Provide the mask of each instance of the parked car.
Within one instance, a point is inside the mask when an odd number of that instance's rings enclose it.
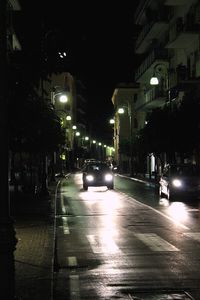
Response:
[[[83,188],[84,190],[88,190],[88,187],[91,186],[107,186],[108,189],[113,189],[114,187],[114,176],[112,171],[109,167],[107,163],[103,162],[97,162],[99,161],[95,162],[91,162],[85,165],[83,169],[82,179],[83,181]]]
[[[167,199],[172,199],[174,195],[175,196],[191,196],[197,198],[200,196],[200,167],[196,165],[192,164],[171,164],[173,165],[168,165],[161,176],[159,180],[159,196],[162,197],[167,197]]]

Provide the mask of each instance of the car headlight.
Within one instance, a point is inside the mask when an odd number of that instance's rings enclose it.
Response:
[[[105,176],[105,180],[108,181],[112,181],[113,180],[113,176],[110,174],[106,174]]]
[[[172,182],[173,186],[177,187],[181,187],[182,185],[182,184],[181,180],[178,179],[174,179]]]
[[[86,178],[86,180],[90,182],[94,180],[94,177],[91,175],[87,175]]]

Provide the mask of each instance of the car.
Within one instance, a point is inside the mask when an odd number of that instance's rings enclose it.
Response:
[[[184,197],[191,196],[195,198],[199,198],[200,194],[200,168],[198,165],[192,164],[172,164],[170,165],[169,165],[165,168],[163,173],[160,177],[159,182],[159,196],[161,197],[165,197],[169,200],[173,198],[175,196],[179,196]]]
[[[108,189],[113,189],[114,187],[114,175],[108,164],[104,162],[100,162],[96,161],[97,162],[91,162],[85,165],[83,169],[82,177],[83,183],[83,188],[84,190],[88,190],[88,187],[91,186],[95,187],[100,186],[107,186]]]

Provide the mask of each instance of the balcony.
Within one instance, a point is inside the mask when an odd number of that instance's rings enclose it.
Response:
[[[179,6],[188,4],[188,0],[165,0],[164,3],[164,5],[173,6]]]
[[[135,49],[136,53],[145,53],[149,45],[153,39],[158,39],[158,37],[162,35],[167,29],[169,27],[168,20],[168,13],[163,14],[156,12],[154,12],[156,17],[155,19],[145,24],[136,41],[136,44]]]
[[[166,67],[168,67],[168,51],[167,49],[157,48],[153,50],[146,58],[136,71],[135,76],[135,81],[138,82],[145,82],[149,81],[153,74],[153,69],[155,65],[160,63],[162,64],[166,64]]]
[[[179,48],[188,48],[188,44],[194,43],[195,41],[198,42],[199,31],[200,29],[200,25],[195,23],[187,22],[184,23],[182,18],[178,18],[177,21],[172,28],[170,34],[169,40],[166,46],[166,48],[170,48],[174,49]]]
[[[136,111],[139,110],[146,111],[151,110],[154,108],[163,106],[166,102],[168,98],[168,92],[160,89],[160,87],[154,87],[150,89],[144,94],[144,96],[139,98],[135,105],[135,109]]]

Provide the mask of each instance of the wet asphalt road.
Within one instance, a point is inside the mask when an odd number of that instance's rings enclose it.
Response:
[[[57,228],[56,232],[57,238],[57,252],[54,293],[54,300],[71,299],[138,299],[150,300],[163,299],[200,299],[200,218],[198,202],[190,202],[174,201],[170,203],[165,199],[159,199],[157,189],[148,184],[140,183],[125,179],[118,176],[115,177],[115,190],[109,190],[105,187],[91,188],[83,192],[81,174],[77,173],[61,183],[57,198],[57,216],[56,220]]]

